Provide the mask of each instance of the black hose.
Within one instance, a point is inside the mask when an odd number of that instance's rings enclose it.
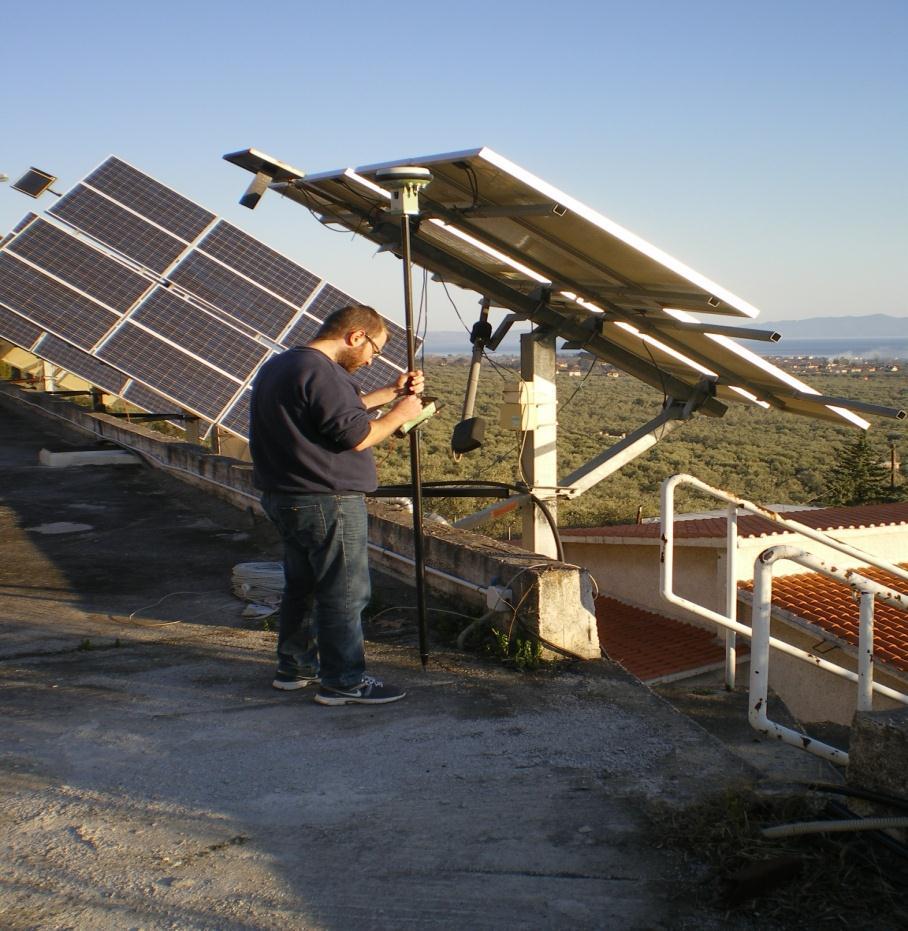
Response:
[[[882,831],[869,831],[867,835],[901,857],[908,859],[908,846]],[[861,821],[862,817],[854,812],[845,805],[832,799],[828,804],[831,811],[841,818]]]
[[[821,783],[812,782],[803,784],[811,790],[843,795],[886,804],[901,810],[908,811],[908,799],[858,787],[828,783]]]
[[[484,487],[505,490],[527,495],[543,514],[552,532],[556,545],[556,550],[559,561],[565,562],[563,546],[555,519],[546,504],[524,487],[502,482],[493,482],[481,480],[464,480],[454,482],[436,481],[425,483],[432,487],[454,487],[479,488]]]

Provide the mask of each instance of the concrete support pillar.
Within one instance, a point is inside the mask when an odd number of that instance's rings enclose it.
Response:
[[[552,514],[557,518],[557,502],[554,490],[558,483],[557,464],[557,401],[555,381],[556,367],[556,347],[554,335],[539,338],[533,334],[522,334],[521,339],[521,379],[531,387],[535,424],[530,424],[530,429],[520,434],[522,476],[535,496],[545,503]],[[523,546],[527,549],[553,558],[558,555],[554,536],[545,518],[531,500],[522,505],[523,523]]]
[[[198,444],[200,441],[200,428],[198,419],[188,419],[182,422],[185,428],[185,437],[187,442]],[[183,414],[190,414],[192,413],[184,409]]]

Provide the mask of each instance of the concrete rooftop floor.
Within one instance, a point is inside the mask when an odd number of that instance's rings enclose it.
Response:
[[[384,708],[315,706],[306,690],[282,694],[270,689],[274,635],[241,617],[242,604],[230,594],[230,570],[238,562],[275,558],[278,550],[269,526],[145,466],[38,467],[38,450],[86,446],[86,437],[40,417],[0,406],[0,852],[0,923],[5,929],[540,928],[730,928],[738,921],[698,904],[703,873],[677,854],[660,848],[646,812],[652,805],[684,806],[749,782],[754,773],[707,732],[609,661],[565,665],[525,675],[461,654],[435,650],[425,673],[409,643],[369,642],[370,670],[410,689],[407,700]]]

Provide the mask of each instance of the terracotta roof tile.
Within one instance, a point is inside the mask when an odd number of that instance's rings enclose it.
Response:
[[[850,528],[862,528],[908,524],[908,501],[889,504],[820,508],[785,512],[783,516],[812,528],[826,531]],[[585,528],[562,528],[560,532],[563,540],[579,542],[582,537],[606,537],[652,539],[659,540],[661,524],[657,523],[619,525]],[[674,530],[676,539],[724,538],[726,531],[726,517],[676,520]],[[738,537],[757,537],[770,535],[786,531],[767,519],[747,514],[738,518]]]
[[[859,609],[849,586],[816,573],[805,573],[793,575],[774,577],[772,589],[773,605],[818,626],[857,647],[859,632]],[[900,670],[908,672],[908,613],[877,600],[874,609],[874,651],[876,660],[889,663]],[[906,587],[880,569],[865,567],[854,571],[882,585],[904,591]],[[749,582],[740,584],[740,588],[752,591],[753,585]],[[901,563],[902,568],[908,568],[908,563]]]
[[[721,665],[724,661],[724,647],[717,639],[715,633],[651,612],[631,606],[607,596],[600,596],[596,601],[597,622],[601,646],[609,658],[617,662],[638,678],[646,682],[700,669]],[[739,644],[739,654],[748,650],[747,644]]]

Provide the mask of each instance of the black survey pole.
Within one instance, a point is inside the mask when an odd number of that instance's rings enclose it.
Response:
[[[419,648],[422,667],[426,669],[428,658],[423,519],[420,459],[420,430],[412,429],[409,433],[414,535],[414,555],[416,574],[416,587],[418,622]],[[404,290],[405,320],[407,347],[408,371],[416,371],[416,347],[413,308],[410,242],[410,218],[406,213],[400,216]]]
[[[389,192],[388,213],[400,217],[401,241],[401,254],[403,272],[408,371],[416,371],[416,343],[413,308],[411,264],[410,217],[419,215],[419,192],[433,177],[427,169],[415,166],[395,166],[376,171],[376,181]],[[427,667],[428,657],[423,520],[419,430],[414,428],[409,431],[413,516],[414,551],[420,656],[423,668]]]

